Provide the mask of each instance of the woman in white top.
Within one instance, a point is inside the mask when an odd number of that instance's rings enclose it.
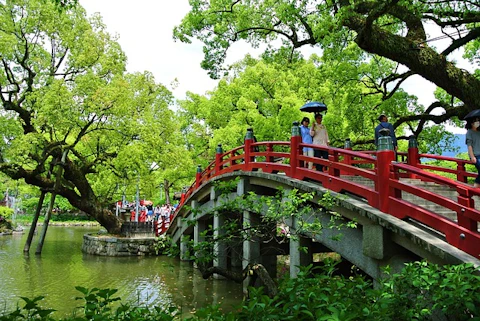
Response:
[[[329,142],[328,133],[326,127],[322,123],[323,116],[320,114],[315,114],[315,121],[310,130],[310,133],[313,139],[313,145],[328,146]],[[314,149],[314,156],[320,158],[328,159],[328,151],[324,150]],[[324,166],[317,164],[315,168],[319,171],[323,171]]]

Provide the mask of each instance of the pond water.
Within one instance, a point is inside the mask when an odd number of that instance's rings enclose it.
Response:
[[[221,304],[227,311],[233,304],[240,303],[242,296],[241,285],[225,280],[204,280],[190,262],[183,262],[177,259],[163,256],[155,257],[102,257],[85,254],[81,252],[82,240],[84,233],[97,232],[100,228],[70,227],[49,227],[41,256],[35,254],[39,232],[35,237],[30,250],[31,254],[27,255],[22,252],[28,231],[22,235],[0,236],[0,311],[6,307],[10,310],[20,302],[20,296],[31,298],[41,295],[46,297],[40,304],[44,307],[56,309],[55,315],[60,316],[70,315],[74,308],[82,304],[75,297],[83,296],[74,286],[118,289],[116,296],[122,298],[122,303],[131,303],[138,305],[158,306],[170,304],[174,304],[179,307],[184,315],[210,304]]]

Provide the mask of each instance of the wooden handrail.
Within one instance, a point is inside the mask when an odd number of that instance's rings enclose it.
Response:
[[[466,184],[466,178],[475,176],[475,173],[465,171],[465,165],[473,162],[454,158],[427,154],[419,154],[417,149],[404,153],[398,153],[403,159],[407,159],[406,163],[394,162],[394,151],[358,151],[301,143],[296,135],[290,142],[280,141],[253,142],[247,139],[243,145],[215,156],[216,160],[209,164],[206,169],[197,175],[196,182],[190,186],[177,210],[192,194],[197,189],[214,177],[239,170],[246,171],[260,170],[269,173],[282,173],[294,179],[307,179],[321,183],[324,187],[337,192],[348,192],[365,198],[369,204],[386,213],[403,219],[409,217],[436,230],[445,236],[449,243],[476,257],[480,256],[480,233],[476,230],[480,217],[480,211],[475,209],[472,197],[480,195],[480,190]],[[409,177],[451,188],[459,193],[457,202],[424,189],[401,181],[399,177]],[[444,207],[457,213],[457,221],[453,221],[415,204],[402,199],[402,193],[409,193]],[[420,163],[420,159],[424,158],[455,162],[458,170]],[[306,156],[302,152],[304,146],[328,151],[329,159],[324,159]],[[375,187],[371,188],[345,179],[342,175],[361,176],[373,182]],[[309,162],[323,165],[328,168],[328,172],[319,172],[300,165]],[[457,180],[446,178],[430,171],[457,174]],[[283,159],[281,163],[274,160]],[[366,165],[370,168],[361,168]]]

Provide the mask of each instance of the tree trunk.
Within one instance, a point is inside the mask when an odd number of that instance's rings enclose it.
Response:
[[[165,200],[166,204],[171,204],[169,192],[170,188],[170,184],[168,180],[166,179],[164,179],[164,182],[163,187],[164,185]]]
[[[24,248],[24,252],[28,253],[31,246],[31,245],[38,221],[41,212],[41,208],[42,208],[46,193],[44,190],[41,190],[41,194],[37,206],[34,218],[33,219],[29,232]]]
[[[268,272],[262,264],[253,264],[249,263],[242,271],[233,271],[217,267],[209,267],[203,270],[201,269],[203,279],[207,279],[214,274],[217,274],[222,276],[237,283],[242,283],[248,276],[252,276],[248,286],[253,286],[257,277],[261,281],[264,286],[268,296],[272,298],[278,294],[278,289],[274,280],[270,276]]]
[[[356,41],[360,48],[368,52],[379,55],[400,63],[406,66],[412,71],[418,74],[442,88],[451,95],[463,101],[467,107],[459,113],[460,117],[465,115],[470,110],[477,108],[480,104],[480,80],[459,68],[447,60],[445,56],[439,54],[425,44],[418,40],[393,34],[382,30],[374,25],[367,28],[365,20],[358,18],[351,18],[345,22],[345,25],[358,33]]]

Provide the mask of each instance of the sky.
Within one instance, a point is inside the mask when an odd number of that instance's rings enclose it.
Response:
[[[202,94],[215,88],[217,81],[210,79],[206,71],[201,68],[200,64],[203,59],[203,45],[198,41],[188,44],[173,40],[173,28],[181,23],[182,18],[189,12],[190,7],[187,0],[139,0],[135,1],[119,0],[79,0],[80,4],[86,9],[88,16],[99,11],[109,32],[119,36],[119,42],[128,58],[127,71],[132,72],[138,71],[142,72],[146,70],[151,71],[155,77],[156,81],[166,86],[172,91],[176,98],[184,98],[187,91],[191,91],[198,94]],[[234,62],[243,58],[245,54],[249,52],[256,55],[255,51],[246,44],[237,44],[228,53],[227,62]],[[175,89],[171,85],[175,79],[179,80]]]
[[[187,14],[190,8],[187,0],[139,0],[135,1],[119,0],[79,0],[80,4],[86,9],[88,16],[96,12],[100,13],[109,33],[118,35],[118,40],[128,59],[127,68],[129,72],[142,72],[147,70],[153,73],[157,82],[161,83],[171,90],[176,98],[184,99],[187,90],[202,95],[215,88],[217,81],[210,79],[206,71],[201,68],[200,64],[203,58],[202,44],[198,41],[188,44],[173,40],[173,28],[181,23],[182,18]],[[402,87],[411,94],[417,95],[421,104],[428,106],[434,101],[433,93],[436,88],[434,84],[418,76],[413,76],[408,79]],[[226,62],[232,63],[241,59],[248,53],[256,57],[260,53],[259,49],[255,50],[245,43],[235,43],[228,52]],[[314,52],[320,49],[306,48],[304,54]],[[462,68],[469,69],[469,65],[462,61]],[[441,42],[435,42],[434,45],[441,47]],[[436,37],[434,33],[429,37]]]

